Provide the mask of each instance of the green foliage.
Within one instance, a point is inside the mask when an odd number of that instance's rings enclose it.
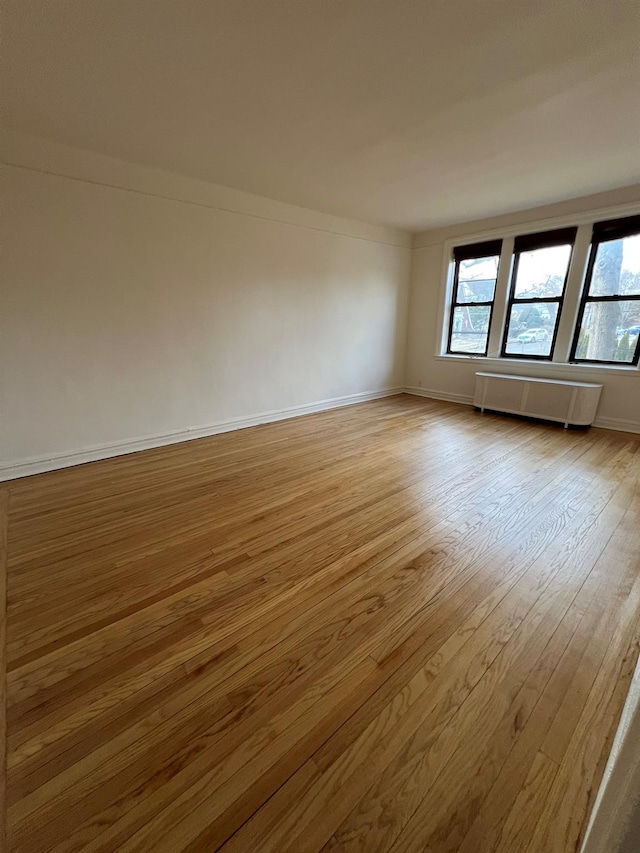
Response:
[[[615,355],[615,361],[626,362],[631,362],[634,354],[630,339],[628,332],[625,332],[620,339],[618,343]]]
[[[589,332],[584,328],[580,331],[576,353],[576,358],[583,359],[587,357],[589,346]]]

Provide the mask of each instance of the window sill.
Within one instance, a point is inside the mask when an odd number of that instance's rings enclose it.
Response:
[[[599,375],[612,373],[636,378],[640,376],[640,368],[631,365],[627,366],[620,366],[556,362],[525,359],[503,358],[480,356],[452,354],[436,354],[435,359],[443,361],[451,361],[467,363],[475,363],[484,368],[491,367],[497,368],[502,366],[525,367],[533,373],[576,371],[583,375],[589,373]]]

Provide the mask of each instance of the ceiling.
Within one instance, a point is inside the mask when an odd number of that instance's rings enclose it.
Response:
[[[413,230],[497,214],[634,183],[640,179],[640,3],[632,0],[329,0],[4,0],[2,124],[7,128],[241,189],[321,211]]]

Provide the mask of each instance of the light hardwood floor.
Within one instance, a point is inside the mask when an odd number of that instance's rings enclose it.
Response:
[[[594,797],[637,657],[640,634],[639,437],[593,430],[585,434],[478,413],[468,408],[401,396],[15,481],[1,488],[0,508],[9,496],[7,671],[7,828],[10,851],[216,851],[341,851],[555,853],[575,851]]]

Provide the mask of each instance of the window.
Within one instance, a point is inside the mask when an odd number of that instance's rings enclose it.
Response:
[[[517,237],[514,243],[514,255],[507,318],[503,340],[502,356],[544,360],[552,358],[562,306],[571,256],[577,228],[564,229]]]
[[[447,352],[453,354],[463,354],[486,355],[495,295],[495,291],[502,241],[498,240],[459,247],[454,250],[454,260],[453,297],[449,322]]]
[[[637,365],[640,357],[640,215],[622,219],[595,223],[585,283],[572,347],[571,361]]]
[[[609,366],[640,371],[640,216],[639,212],[629,216],[594,222],[581,216],[581,224],[534,233],[510,235],[471,244],[451,247],[445,292],[449,301],[445,306],[439,353],[482,358]]]

